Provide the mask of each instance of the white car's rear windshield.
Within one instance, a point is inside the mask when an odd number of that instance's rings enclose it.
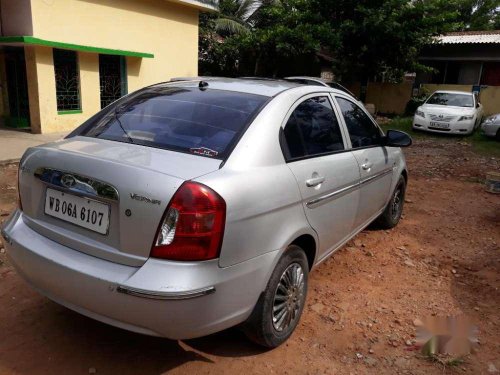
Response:
[[[473,99],[472,95],[465,94],[445,93],[435,93],[427,100],[426,104],[442,105],[446,106],[467,107],[473,107],[474,105]]]
[[[223,159],[226,153],[246,128],[249,123],[267,101],[269,97],[245,93],[190,87],[156,87],[134,94],[115,105],[106,115],[90,127],[86,128],[81,135],[92,137],[131,143],[190,153],[219,159]]]

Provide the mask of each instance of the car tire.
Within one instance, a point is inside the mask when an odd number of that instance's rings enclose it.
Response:
[[[500,142],[500,129],[498,129],[495,137],[496,141]]]
[[[282,344],[291,336],[299,321],[304,308],[307,292],[309,266],[305,252],[299,247],[295,245],[290,245],[278,262],[272,274],[265,290],[261,295],[250,317],[242,326],[243,331],[250,340],[267,348],[275,348]],[[289,278],[295,275],[294,280]]]
[[[383,229],[390,229],[395,227],[400,221],[403,210],[405,197],[406,187],[406,182],[405,177],[401,175],[395,188],[391,196],[391,198],[384,211],[378,218],[375,223]]]

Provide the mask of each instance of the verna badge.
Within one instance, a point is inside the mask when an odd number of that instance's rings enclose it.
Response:
[[[160,205],[161,203],[161,201],[156,199],[154,199],[147,197],[142,196],[135,193],[131,193],[130,195],[131,199],[143,202]]]

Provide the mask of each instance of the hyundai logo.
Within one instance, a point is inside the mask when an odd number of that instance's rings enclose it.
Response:
[[[69,188],[71,188],[75,186],[77,181],[76,180],[73,176],[68,174],[64,174],[61,178],[61,183],[64,187]]]

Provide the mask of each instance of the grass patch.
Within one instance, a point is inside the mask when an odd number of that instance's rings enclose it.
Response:
[[[480,133],[479,129],[475,131],[473,135],[469,136],[460,136],[431,133],[427,133],[420,131],[414,131],[412,128],[412,117],[396,117],[387,123],[380,126],[386,131],[389,129],[400,130],[406,132],[413,138],[417,139],[428,138],[445,142],[464,142],[472,145],[472,150],[485,156],[500,158],[500,142],[497,142],[495,139],[486,137]]]
[[[445,368],[451,368],[460,366],[464,364],[465,364],[465,359],[461,357],[459,358],[455,358],[443,355],[431,354],[424,357],[430,362],[435,363],[441,365]]]

